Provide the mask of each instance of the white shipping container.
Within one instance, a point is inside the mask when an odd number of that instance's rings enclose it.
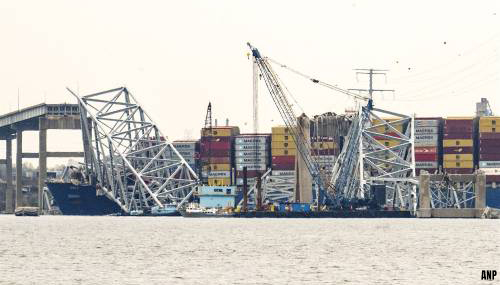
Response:
[[[267,157],[269,156],[269,152],[265,151],[245,150],[242,150],[244,151],[236,151],[235,154],[236,157]]]
[[[247,144],[243,145],[235,145],[235,149],[236,151],[241,150],[239,151],[246,150],[259,150],[264,151],[269,149],[269,145],[267,144]]]
[[[479,167],[482,168],[500,168],[500,161],[480,161],[479,163]]]
[[[177,142],[173,142],[175,143],[172,143],[175,148],[179,151],[184,150],[190,150],[194,151],[195,150],[196,142],[181,142],[183,143]]]
[[[439,120],[417,120],[419,119],[415,120],[415,127],[438,127],[439,125]]]
[[[241,145],[256,144],[265,144],[268,142],[269,138],[268,136],[257,136],[253,137],[249,136],[245,136],[243,137],[236,137],[235,142],[236,145]]]
[[[434,147],[438,145],[438,135],[436,134],[423,134],[419,135],[415,135],[415,146],[418,147]]]
[[[295,176],[295,171],[291,170],[273,170],[271,174],[273,176]]]
[[[231,177],[231,171],[210,171],[212,172],[208,172],[208,177],[211,178],[227,178]]]
[[[416,161],[415,164],[415,168],[438,168],[438,164],[437,161]]]
[[[425,134],[438,134],[438,127],[416,127],[415,129],[415,133],[416,135]]]
[[[236,164],[264,164],[267,162],[265,157],[241,157],[236,159]]]
[[[243,171],[243,167],[247,167],[247,171],[256,170],[267,170],[267,168],[266,164],[251,164],[247,165],[241,164],[237,164],[236,166],[236,170],[241,171]]]

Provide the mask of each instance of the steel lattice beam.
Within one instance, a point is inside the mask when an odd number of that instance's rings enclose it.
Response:
[[[179,208],[192,194],[194,189],[199,183],[197,175],[175,148],[167,137],[163,135],[157,125],[141,106],[133,95],[124,87],[114,89],[79,97],[68,89],[77,99],[81,108],[82,128],[84,143],[89,146],[90,155],[86,155],[86,161],[87,169],[100,189],[111,199],[120,205],[123,210],[128,213],[135,210],[140,211],[154,206],[162,207],[166,204],[176,204]]]

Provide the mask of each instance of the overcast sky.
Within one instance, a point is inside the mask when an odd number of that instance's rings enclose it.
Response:
[[[0,1],[0,33],[2,37],[0,53],[0,115],[16,109],[21,108],[44,102],[53,103],[76,102],[65,90],[66,85],[82,95],[126,85],[171,139],[198,138],[209,100],[213,105],[213,115],[221,123],[227,118],[245,132],[251,131],[252,113],[252,67],[247,55],[247,40],[260,49],[261,53],[296,69],[343,88],[367,88],[367,77],[355,75],[354,68],[370,68],[389,69],[387,76],[375,77],[374,88],[395,89],[396,93],[386,92],[375,95],[375,104],[380,107],[403,113],[425,116],[447,116],[474,115],[475,102],[486,96],[496,113],[500,114],[500,74],[499,70],[500,24],[497,1],[230,1]],[[340,113],[354,104],[353,100],[342,94],[312,84],[276,66],[277,71],[294,96],[297,113],[303,110],[309,115],[332,111]],[[271,126],[282,122],[266,90],[262,84],[260,91],[261,132],[269,132]],[[63,136],[61,132],[49,131],[49,150],[79,150],[81,146],[78,131]],[[37,151],[36,132],[26,136],[23,147],[28,151]],[[2,141],[0,157],[4,157],[4,145]]]

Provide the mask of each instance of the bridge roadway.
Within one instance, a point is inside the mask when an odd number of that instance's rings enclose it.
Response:
[[[38,199],[39,211],[41,211],[43,189],[47,175],[47,157],[83,157],[85,152],[47,152],[47,130],[51,129],[68,130],[74,130],[81,129],[80,122],[80,112],[78,104],[48,104],[42,103],[2,115],[0,115],[0,140],[5,140],[6,144],[5,159],[0,159],[0,164],[6,165],[6,182],[5,213],[13,213],[15,208],[24,206],[22,196],[22,158],[38,158],[39,164],[38,187]],[[23,131],[39,131],[39,153],[29,153],[23,152]],[[12,147],[12,140],[16,139],[17,144],[16,161],[16,176],[15,191],[13,180]]]

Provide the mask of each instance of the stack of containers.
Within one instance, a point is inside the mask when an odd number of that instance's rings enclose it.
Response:
[[[174,141],[172,144],[179,153],[196,173],[199,174],[199,141],[189,140],[185,140],[181,141]]]
[[[294,175],[295,167],[295,157],[297,153],[297,148],[293,138],[293,135],[289,129],[285,126],[277,126],[272,128],[271,145],[271,149],[272,159],[271,164],[273,171],[272,175],[279,176],[289,176]]]
[[[222,186],[233,185],[232,176],[233,140],[236,135],[239,135],[239,127],[224,126],[226,127],[214,127],[210,129],[203,128],[201,132],[200,153],[200,157],[202,168],[202,182],[203,182],[210,186]]]
[[[443,165],[445,173],[456,174],[469,174],[473,173],[474,169],[474,121],[472,117],[449,117],[444,120],[443,139]]]
[[[442,123],[442,118],[415,118],[415,140],[414,144],[415,148],[415,160],[416,176],[420,175],[420,172],[424,170],[432,174],[437,172],[439,168],[441,155],[440,156],[441,143],[440,145],[442,133],[441,131]]]
[[[478,153],[478,160],[479,168],[483,170],[487,176],[487,183],[495,182],[500,183],[500,117],[481,117],[479,120],[479,131],[478,140],[479,144]]]
[[[243,168],[247,166],[247,178],[249,183],[253,182],[257,176],[261,176],[267,170],[270,165],[270,141],[271,135],[267,134],[247,134],[245,135],[235,136],[235,157],[236,179],[236,186],[243,186]]]
[[[335,143],[334,138],[328,137],[312,137],[311,140],[312,155],[314,159],[318,162],[320,169],[322,169],[326,175],[328,182],[332,174],[333,167],[339,152],[339,146]]]

